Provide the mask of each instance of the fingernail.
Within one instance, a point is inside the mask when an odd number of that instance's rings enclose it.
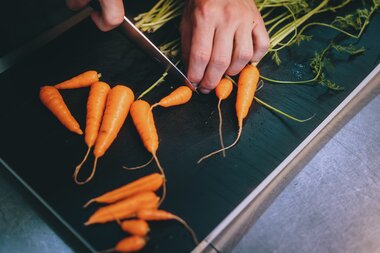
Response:
[[[200,88],[198,89],[201,93],[206,94],[207,94],[211,92],[211,90],[203,88]]]

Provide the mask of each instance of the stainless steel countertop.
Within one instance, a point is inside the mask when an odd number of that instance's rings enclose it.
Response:
[[[367,105],[337,133],[329,141],[289,184],[257,221],[234,249],[232,253],[265,252],[380,252],[380,180],[380,95],[378,95]],[[44,220],[35,208],[4,175],[0,175],[0,252],[59,252],[75,252]]]
[[[281,193],[251,228],[234,249],[232,253],[261,252],[346,252],[380,252],[380,112],[380,96],[378,95],[353,118],[336,134],[329,141]]]

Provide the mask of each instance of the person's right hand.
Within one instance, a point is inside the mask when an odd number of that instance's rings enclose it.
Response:
[[[121,24],[123,20],[124,16],[124,6],[122,0],[96,0],[101,4],[102,12],[93,11],[91,14],[92,19],[98,28],[102,31],[107,31],[111,30]],[[69,8],[73,10],[78,10],[82,8],[88,4],[91,0],[66,0],[66,3]]]

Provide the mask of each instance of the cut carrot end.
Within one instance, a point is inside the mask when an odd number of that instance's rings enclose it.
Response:
[[[98,79],[102,77],[102,74],[100,73],[97,74],[98,78]]]
[[[164,182],[163,183],[162,187],[163,191],[162,196],[158,204],[158,206],[160,206],[164,200],[166,196],[166,176],[164,170],[161,165],[156,155],[157,154],[153,154],[153,157],[156,162],[157,165],[163,177]]]
[[[153,161],[154,157],[152,155],[152,158],[146,163],[142,165],[134,167],[129,167],[123,166],[123,169],[130,170],[134,170],[141,169],[147,166]]]
[[[238,134],[236,139],[232,144],[227,147],[220,149],[209,154],[204,156],[199,160],[198,160],[197,164],[201,163],[204,160],[211,157],[212,156],[219,153],[229,149],[236,145],[240,138],[242,130],[242,128],[239,122],[239,127]]]
[[[222,120],[221,105],[221,101],[223,100],[219,99],[218,104],[219,123],[219,137],[222,150],[223,149],[222,153],[224,158],[226,155],[224,148],[225,148],[223,139],[222,130]]]

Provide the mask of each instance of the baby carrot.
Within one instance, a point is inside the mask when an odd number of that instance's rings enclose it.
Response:
[[[39,96],[41,101],[57,118],[65,127],[71,131],[81,135],[84,133],[80,128],[79,123],[75,119],[70,112],[63,99],[61,95],[57,89],[51,86],[44,86],[40,88]]]
[[[251,64],[248,64],[241,72],[239,76],[238,83],[237,98],[235,107],[238,121],[238,126],[239,128],[237,137],[235,141],[229,146],[213,152],[201,158],[198,162],[198,164],[204,160],[218,153],[231,148],[236,145],[240,138],[242,130],[243,125],[243,121],[246,117],[253,101],[255,92],[257,88],[257,86],[259,79],[259,72],[257,68]]]
[[[232,91],[233,86],[231,80],[227,79],[228,78],[223,78],[219,83],[215,90],[216,95],[218,98],[219,99],[218,104],[219,124],[219,133],[220,141],[222,149],[224,149],[224,144],[222,132],[222,120],[221,105],[221,101],[226,99],[227,98],[228,98]],[[225,150],[223,150],[223,157],[225,157]]]
[[[97,138],[95,144],[94,153],[95,159],[92,171],[89,177],[84,181],[79,182],[77,179],[77,184],[84,184],[90,181],[93,177],[95,173],[98,159],[99,158],[104,155],[104,154],[109,147],[117,136],[129,112],[130,107],[134,100],[134,95],[131,89],[125,86],[121,85],[117,85],[111,89],[107,97],[106,107],[104,113],[103,118]]]
[[[199,242],[195,233],[187,223],[186,221],[176,215],[173,214],[169,212],[163,210],[149,209],[142,209],[138,211],[137,210],[136,216],[137,218],[148,221],[152,221],[171,220],[175,220],[181,223],[190,233],[192,237],[195,244],[198,244]]]
[[[192,91],[189,87],[185,86],[180,86],[172,92],[167,96],[163,98],[157,103],[153,105],[152,104],[152,108],[157,107],[155,106],[169,107],[184,104],[188,102],[191,99],[192,95]]]
[[[78,88],[87,87],[98,81],[101,76],[101,74],[93,70],[91,70],[80,74],[70,79],[55,85],[54,87],[58,89],[73,89]]]
[[[118,252],[125,253],[135,252],[140,250],[144,248],[146,244],[146,240],[144,237],[138,236],[134,235],[136,236],[130,236],[125,238],[117,243],[114,249],[114,250]]]
[[[128,218],[134,214],[140,209],[141,209],[148,205],[149,206],[156,205],[159,201],[159,197],[153,192],[143,192],[130,197],[115,203],[114,204],[99,208],[88,220],[84,225],[89,225],[97,223],[105,223],[110,221],[119,220],[126,218]]]
[[[122,230],[125,232],[127,232],[132,235],[145,236],[147,235],[150,229],[148,223],[144,220],[138,219],[134,219],[132,220],[126,220],[122,222],[121,223],[120,225]]]
[[[89,154],[91,149],[94,145],[97,137],[102,119],[103,114],[105,107],[107,98],[110,88],[108,84],[104,82],[95,82],[91,87],[87,103],[86,127],[85,130],[85,142],[88,148],[84,158],[76,168],[73,176],[74,180],[77,184],[82,184],[77,178],[78,175],[82,166],[86,160]]]
[[[163,195],[160,204],[164,200],[166,193],[165,173],[156,155],[159,143],[158,140],[158,136],[154,121],[153,114],[150,107],[149,103],[143,100],[137,100],[132,104],[131,109],[131,116],[135,126],[146,149],[152,154],[154,159],[155,159],[156,163],[164,178],[163,191]]]
[[[94,202],[101,203],[105,203],[109,204],[131,196],[138,193],[142,192],[151,191],[155,191],[161,187],[163,183],[163,176],[157,173],[154,173],[136,180],[132,182],[100,196],[92,199],[86,203],[84,207],[85,207]]]

